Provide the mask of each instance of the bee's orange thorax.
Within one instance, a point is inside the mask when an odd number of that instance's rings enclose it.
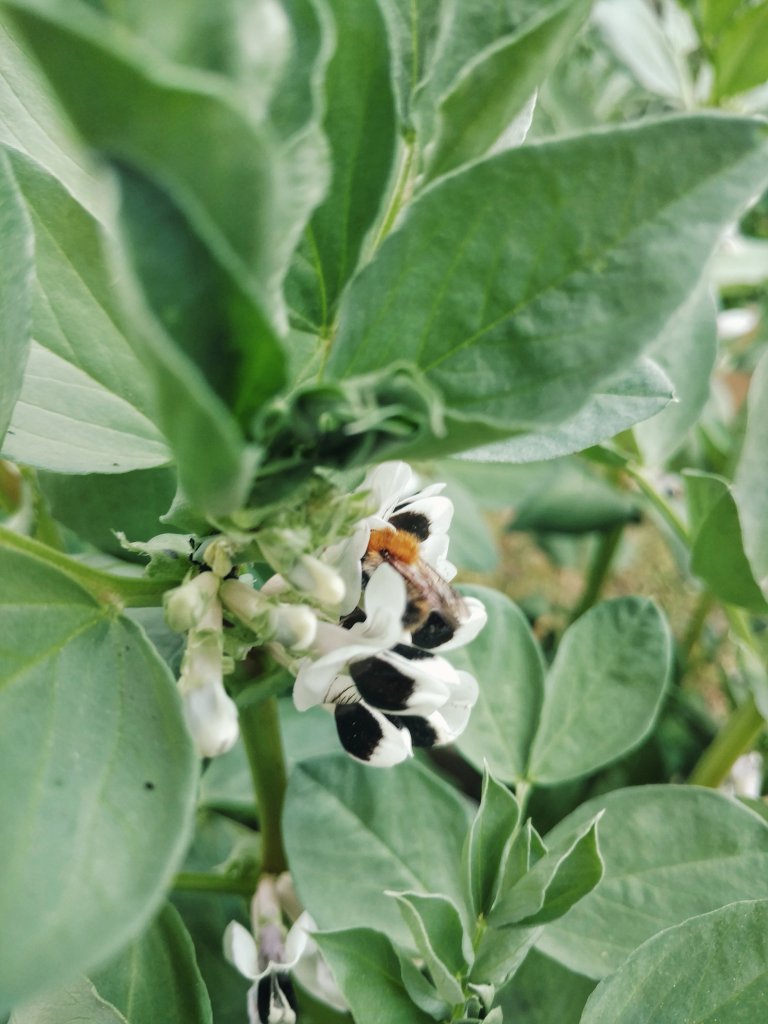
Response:
[[[382,530],[371,531],[367,552],[377,552],[384,558],[388,557],[409,564],[416,562],[419,557],[420,546],[418,538],[403,530]]]

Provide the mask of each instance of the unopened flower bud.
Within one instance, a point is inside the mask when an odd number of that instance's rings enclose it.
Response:
[[[272,610],[271,622],[274,632],[274,639],[285,647],[303,649],[307,648],[313,643],[317,630],[317,617],[309,607],[302,605],[280,604]]]
[[[234,745],[239,734],[237,708],[224,689],[223,675],[222,637],[220,632],[191,633],[183,660],[179,686],[182,699],[185,721],[201,757],[212,757],[224,753]]]
[[[343,599],[345,592],[345,585],[340,575],[331,567],[313,556],[302,555],[291,571],[286,574],[293,586],[302,591],[322,604],[332,606],[338,605]]]
[[[221,599],[226,608],[230,611],[242,622],[258,633],[265,629],[270,611],[269,604],[262,594],[251,586],[239,580],[232,579],[223,581],[220,589]]]
[[[165,593],[163,600],[166,620],[170,628],[177,632],[185,632],[198,626],[204,619],[212,603],[216,598],[220,580],[212,572],[203,572],[179,586]]]

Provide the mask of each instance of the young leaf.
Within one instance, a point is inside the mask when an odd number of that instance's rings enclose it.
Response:
[[[0,446],[4,437],[21,390],[23,373],[29,348],[31,299],[34,268],[33,255],[34,239],[31,225],[22,201],[9,159],[0,148],[0,236],[4,240],[0,253],[0,307],[4,311],[0,323]]]
[[[603,874],[603,863],[597,844],[597,829],[598,815],[576,836],[547,851],[511,889],[500,891],[489,917],[489,923],[496,928],[514,925],[531,927],[549,922],[562,916],[597,885]]]
[[[194,947],[178,912],[167,903],[150,927],[114,958],[89,974],[99,995],[119,1010],[130,1024],[137,1024],[159,1018],[166,1024],[212,1024],[210,1001],[196,963]]]
[[[715,82],[714,93],[719,98],[735,95],[762,84],[768,77],[768,8],[763,2],[752,6],[747,6],[728,19],[714,49]]]
[[[341,755],[304,762],[295,768],[289,781],[284,818],[285,846],[301,899],[321,928],[367,926],[380,928],[400,944],[410,946],[410,936],[392,899],[384,895],[384,890],[438,892],[462,906],[463,886],[455,836],[464,835],[470,823],[466,807],[456,793],[421,766],[410,762],[384,772],[373,772]]]
[[[404,920],[410,931],[418,953],[428,970],[437,993],[448,1005],[454,1005],[463,1001],[462,987],[456,976],[466,970],[468,958],[466,947],[467,941],[459,913],[450,900],[438,895],[414,893],[389,893],[397,902]]]
[[[194,808],[196,763],[170,673],[139,629],[108,606],[101,605],[69,577],[31,553],[6,545],[0,550],[0,634],[4,637],[0,668],[0,803],[3,808],[5,841],[0,849],[0,939],[4,952],[0,966],[0,1012],[42,990],[58,986],[124,945],[148,922],[184,853]]]
[[[498,988],[502,988],[521,966],[541,931],[541,928],[507,927],[498,929],[488,925],[483,932],[470,973],[470,979],[476,984],[492,984]]]
[[[413,93],[428,72],[438,34],[441,18],[445,16],[446,6],[442,0],[421,0],[416,5],[410,0],[380,0],[381,9],[387,25],[392,61],[392,76],[400,124],[404,128],[412,130],[411,107]]]
[[[493,903],[500,874],[503,869],[509,844],[518,825],[520,813],[516,799],[506,786],[497,781],[486,767],[484,773],[481,802],[467,838],[465,853],[468,886],[471,897],[471,905],[474,916],[487,915]]]
[[[336,41],[334,53],[327,69],[324,86],[326,112],[323,126],[330,145],[332,170],[328,193],[311,218],[304,247],[304,276],[309,279],[303,290],[302,313],[319,328],[327,328],[332,321],[340,292],[356,268],[363,240],[377,213],[389,178],[395,150],[395,114],[390,72],[390,58],[384,21],[376,3],[351,4],[338,0],[331,0],[330,7],[335,21]]]
[[[457,740],[457,746],[464,757],[481,772],[487,760],[488,769],[501,780],[511,783],[523,777],[542,702],[545,670],[543,656],[524,615],[505,595],[487,588],[466,586],[462,592],[482,599],[488,614],[488,622],[479,636],[470,646],[451,653],[450,660],[459,668],[469,670],[481,683],[479,696],[466,729]]]
[[[636,947],[662,929],[737,900],[768,896],[768,826],[758,815],[719,793],[699,788],[669,785],[638,787],[609,793],[588,802],[558,825],[546,838],[551,845],[585,823],[599,809],[606,809],[600,824],[600,845],[606,871],[600,886],[576,905],[564,918],[546,926],[537,946],[574,971],[598,979],[618,968]]]
[[[671,639],[666,622],[656,605],[649,599],[630,597],[604,602],[591,609],[565,633],[547,679],[545,698],[528,765],[528,778],[546,786],[582,776],[609,762],[636,746],[647,735],[655,720],[668,684],[671,664]]]
[[[654,1018],[667,1024],[687,1024],[691,1021],[716,1021],[720,1024],[744,1024],[762,1019],[768,997],[768,969],[766,965],[766,932],[768,928],[768,899],[736,903],[688,920],[657,935],[645,943],[612,975],[598,986],[586,1004],[580,1024],[601,1024],[610,1019],[626,1024],[644,1024],[648,1019],[649,1007],[653,1007]]]
[[[696,525],[691,548],[691,571],[703,579],[716,595],[725,601],[758,612],[768,611],[768,604],[756,580],[745,552],[739,513],[734,496],[727,482],[716,476],[688,473],[685,478],[690,503],[694,506],[693,521]],[[749,495],[747,502],[753,501],[754,491],[751,486],[741,492]],[[761,534],[765,526],[761,521]],[[762,467],[757,470],[759,477]]]
[[[329,963],[336,980],[357,1024],[433,1024],[434,1018],[426,1014],[412,1002],[402,983],[397,953],[386,936],[369,928],[357,928],[344,931],[320,933],[314,936]]]
[[[346,293],[338,332],[327,369],[339,377],[387,365],[395,358],[411,358],[442,391],[452,414],[447,442],[461,449],[490,440],[486,432],[560,421],[574,413],[602,381],[631,364],[699,280],[703,260],[721,232],[766,180],[764,127],[753,121],[704,115],[637,125],[519,148],[478,163],[429,187]],[[629,175],[634,183],[629,197],[626,183]]]
[[[438,133],[428,158],[427,179],[431,180],[485,153],[524,106],[529,97],[544,80],[587,16],[592,0],[556,0],[545,5],[511,35],[503,36],[475,55],[442,99],[438,111]]]
[[[745,550],[754,574],[764,593],[768,598],[768,532],[765,527],[765,510],[768,505],[768,468],[766,464],[765,454],[768,443],[768,357],[763,355],[753,375],[748,398],[748,416],[746,433],[735,477],[734,495],[737,503]]]

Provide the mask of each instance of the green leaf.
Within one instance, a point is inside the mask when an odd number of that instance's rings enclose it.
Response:
[[[571,459],[556,462],[542,468],[539,486],[524,494],[515,505],[514,517],[509,528],[518,531],[530,530],[540,533],[555,533],[578,534],[608,530],[617,525],[640,520],[640,504],[636,498],[620,491],[581,460]]]
[[[410,0],[380,0],[380,4],[387,26],[392,57],[392,76],[399,118],[402,126],[411,128],[411,106],[413,93],[428,72],[444,12],[443,0],[420,0],[415,4]]]
[[[170,904],[166,905],[148,929],[115,957],[90,975],[98,994],[119,1010],[131,1024],[157,1019],[169,1024],[212,1024],[210,1002],[195,959],[194,947],[178,913]]]
[[[698,521],[691,543],[691,571],[702,579],[721,600],[758,612],[766,612],[768,606],[745,553],[739,513],[734,496],[726,481],[712,475],[704,482],[703,475],[688,473],[685,478],[687,489],[692,489],[691,502],[696,506],[691,520]],[[740,492],[748,494],[748,503],[753,500],[752,484]],[[760,526],[760,544],[764,531],[764,519]],[[761,465],[756,473],[763,472]]]
[[[412,934],[417,952],[428,970],[437,993],[448,1005],[454,1005],[463,1001],[463,991],[456,975],[466,971],[468,958],[464,948],[467,942],[459,912],[451,901],[440,895],[413,893],[390,893],[397,902],[404,920]]]
[[[454,513],[450,545],[450,559],[461,569],[476,572],[492,572],[499,564],[500,554],[493,531],[478,507],[479,496],[473,494],[455,482],[450,482],[446,493],[454,505]],[[427,476],[434,477],[434,471]]]
[[[611,977],[600,984],[588,1001],[581,1020],[583,1024],[601,1024],[610,1019],[626,1024],[639,1024],[648,1020],[648,1008],[652,1006],[655,1019],[668,1024],[687,1024],[692,1021],[722,1024],[748,1024],[762,1019],[768,997],[768,969],[766,965],[765,937],[768,926],[768,899],[736,903],[691,919],[652,938],[637,950]]]
[[[710,379],[717,351],[716,319],[709,275],[705,275],[680,308],[674,312],[648,351],[674,385],[675,400],[651,418],[635,427],[635,438],[646,463],[661,466],[683,443],[686,433],[695,423],[709,397]]]
[[[83,539],[104,551],[123,558],[132,557],[122,547],[114,531],[122,531],[132,541],[145,541],[163,531],[159,516],[167,510],[175,494],[175,475],[171,469],[160,468],[151,470],[109,475],[95,474],[77,476],[38,473],[38,483],[49,504],[53,516]]]
[[[503,1010],[505,1020],[515,1021],[519,1019],[527,1024],[579,1024],[583,1007],[594,986],[594,982],[568,970],[560,964],[540,954],[534,948],[528,955],[523,965],[499,996],[499,1003]]]
[[[235,414],[244,428],[250,426],[251,417],[284,383],[284,359],[280,342],[239,274],[230,271],[197,236],[171,196],[138,171],[122,164],[115,167],[121,188],[120,222],[123,242],[149,308],[173,342],[201,372],[207,383]]]
[[[455,742],[461,754],[481,772],[486,761],[490,771],[502,781],[511,782],[523,779],[543,697],[545,667],[543,656],[523,613],[505,596],[488,588],[467,585],[462,592],[482,599],[488,614],[488,623],[478,637],[470,646],[451,653],[450,659],[457,667],[471,672],[479,682],[479,696],[466,729]]]
[[[768,471],[765,456],[768,444],[768,357],[764,354],[753,374],[748,399],[748,415],[746,432],[735,476],[734,492],[743,536],[744,548],[755,578],[761,587],[764,594],[768,597],[768,532],[765,525],[765,511],[768,506]]]
[[[57,5],[46,0],[4,0],[13,22],[20,29],[70,117],[87,142],[100,152],[130,162],[171,191],[192,224],[225,265],[238,267],[260,295],[268,292],[273,271],[272,233],[268,210],[275,186],[267,137],[235,102],[232,95],[209,77],[168,63],[146,44],[84,4]]]
[[[182,857],[188,837],[196,787],[196,762],[170,672],[136,626],[95,600],[75,582],[39,557],[6,545],[0,553],[0,634],[4,638],[0,652],[0,792],[6,840],[0,851],[0,939],[4,952],[0,968],[1,1011],[41,990],[55,987],[113,953],[147,924]]]
[[[652,600],[635,596],[606,601],[592,608],[565,632],[547,679],[544,702],[528,765],[528,777],[538,784],[551,785],[587,774],[636,747],[653,726],[668,684],[671,665],[671,639],[667,623]]]
[[[499,929],[489,926],[484,931],[480,940],[470,974],[473,983],[482,984],[492,984],[498,988],[502,987],[518,970],[541,932],[541,928],[509,927]]]
[[[438,131],[433,150],[427,159],[427,177],[433,179],[485,153],[524,106],[529,97],[543,81],[584,21],[591,5],[591,0],[559,0],[547,4],[513,34],[501,37],[476,54],[441,100],[438,112]]]
[[[56,471],[79,472],[114,472],[166,463],[169,453],[151,417],[149,377],[123,331],[112,280],[101,254],[101,226],[58,182],[27,157],[7,149],[7,159],[34,231],[36,276],[32,313],[32,346],[6,452],[16,459]]]
[[[4,437],[21,390],[23,374],[29,348],[31,299],[34,268],[33,250],[34,236],[7,155],[0,149],[0,236],[4,240],[0,253],[0,307],[4,311],[0,323],[0,445]]]
[[[485,462],[526,463],[552,459],[579,451],[610,438],[636,424],[656,415],[669,406],[674,390],[670,380],[653,360],[643,358],[628,370],[600,386],[579,410],[557,427],[539,432],[523,432],[507,439],[465,452],[462,458]]]
[[[90,1024],[129,1024],[121,1013],[100,997],[90,981],[83,977],[70,982],[66,987],[36,998],[15,1010],[11,1016],[9,1024],[74,1024],[81,1021]]]
[[[598,814],[583,830],[547,851],[515,885],[507,891],[501,890],[489,916],[489,923],[497,928],[513,925],[530,927],[550,922],[562,916],[597,885],[603,874],[603,863],[597,843],[597,830]]]
[[[332,322],[340,292],[357,266],[364,237],[376,217],[389,178],[395,151],[395,114],[390,73],[390,58],[384,21],[376,3],[351,4],[343,0],[330,0],[329,5],[335,21],[336,46],[325,77],[325,116],[323,127],[330,144],[332,171],[328,194],[313,215],[308,228],[302,255],[302,277],[307,276],[300,305],[303,315],[319,328],[327,328]]]
[[[493,903],[500,874],[505,862],[505,853],[519,823],[520,809],[514,796],[507,787],[497,781],[486,767],[484,771],[482,794],[479,808],[471,827],[465,849],[466,870],[473,914],[487,916]]]
[[[369,928],[356,928],[351,930],[315,934],[315,939],[329,963],[340,989],[351,1010],[356,1024],[433,1024],[433,1018],[416,1007],[409,997],[402,983],[399,963],[396,951],[387,937]]]
[[[600,809],[606,810],[600,824],[600,845],[606,872],[600,885],[559,921],[546,926],[537,947],[576,972],[598,979],[620,967],[629,954],[649,937],[686,919],[741,899],[768,896],[768,828],[762,819],[738,803],[714,791],[692,787],[664,785],[632,788],[605,794],[586,803],[557,826],[546,839],[550,846],[592,817]]]
[[[464,835],[470,822],[465,805],[453,790],[417,763],[407,763],[384,772],[375,772],[340,754],[303,763],[295,767],[288,784],[284,817],[284,836],[288,857],[301,900],[321,928],[378,927],[400,944],[410,946],[410,936],[393,901],[383,890],[436,892],[451,898],[460,907],[463,903],[461,871],[455,837]]]
[[[729,18],[721,33],[714,51],[715,81],[714,94],[720,98],[735,95],[762,84],[768,77],[768,3],[758,3]]]
[[[338,334],[328,362],[328,372],[341,377],[387,365],[395,358],[410,358],[442,392],[452,413],[444,446],[466,448],[499,438],[499,432],[561,421],[578,410],[600,383],[632,363],[657,334],[700,277],[702,262],[727,222],[734,218],[767,177],[764,129],[754,121],[707,116],[653,122],[517,148],[460,171],[428,188],[345,294]],[[627,175],[634,183],[628,196]]]

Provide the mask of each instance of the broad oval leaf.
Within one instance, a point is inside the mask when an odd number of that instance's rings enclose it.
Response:
[[[196,762],[170,672],[135,624],[96,602],[71,579],[36,556],[5,547],[0,552],[0,634],[3,638],[0,654],[0,794],[6,839],[0,850],[0,1011],[42,990],[56,986],[108,956],[136,934],[154,912],[184,852],[192,817],[196,784]]]
[[[579,1024],[582,1010],[594,986],[594,981],[569,971],[556,961],[544,956],[533,948],[515,976],[499,995],[499,1005],[503,1008],[505,1019],[512,1021],[520,1020],[529,1024]]]
[[[580,777],[614,760],[641,742],[653,725],[668,683],[671,665],[671,637],[665,620],[651,599],[629,597],[603,602],[588,611],[565,632],[546,681],[544,702],[527,769],[528,778],[538,784],[550,785]]]
[[[403,946],[411,946],[410,935],[392,898],[385,895],[385,890],[432,892],[448,896],[461,908],[464,902],[459,851],[461,840],[470,824],[466,806],[454,791],[416,762],[379,772],[358,764],[344,756],[337,755],[304,762],[295,767],[289,780],[284,817],[286,850],[300,897],[321,928],[377,927]]]
[[[125,1017],[114,1007],[100,997],[92,983],[84,976],[69,983],[63,988],[33,999],[14,1011],[10,1018],[9,1024],[73,1024],[86,1021],[90,1024],[128,1024]]]
[[[702,263],[724,227],[761,187],[766,178],[765,128],[753,121],[704,115],[630,126],[518,148],[471,166],[427,189],[345,295],[339,331],[329,358],[328,372],[341,377],[387,365],[397,358],[409,358],[443,391],[448,408],[459,418],[449,424],[456,449],[479,443],[480,426],[510,429],[561,421],[576,411],[601,382],[630,364],[657,334],[700,277]]]
[[[614,974],[599,985],[587,1002],[580,1024],[603,1024],[607,1021],[619,1021],[623,1024],[646,1024],[651,1006],[654,1019],[669,1024],[688,1024],[693,1021],[721,1024],[749,1024],[763,1019],[768,1001],[768,951],[765,944],[768,931],[768,899],[735,903],[686,921],[657,935],[641,946]]]
[[[455,743],[464,757],[481,772],[486,762],[491,773],[508,783],[524,778],[530,745],[534,737],[543,695],[545,666],[542,653],[522,611],[506,596],[485,587],[466,586],[461,591],[482,600],[488,613],[488,624],[470,646],[451,653],[450,660],[458,667],[471,672],[479,683],[479,696],[466,729]]]
[[[606,810],[600,823],[600,846],[606,870],[600,885],[558,921],[546,926],[537,946],[576,972],[598,979],[619,968],[630,953],[651,936],[690,917],[742,899],[768,896],[768,828],[762,819],[742,805],[721,794],[702,788],[666,785],[630,788],[613,792],[589,801],[559,824],[547,837],[548,845],[586,821],[600,809]]]

